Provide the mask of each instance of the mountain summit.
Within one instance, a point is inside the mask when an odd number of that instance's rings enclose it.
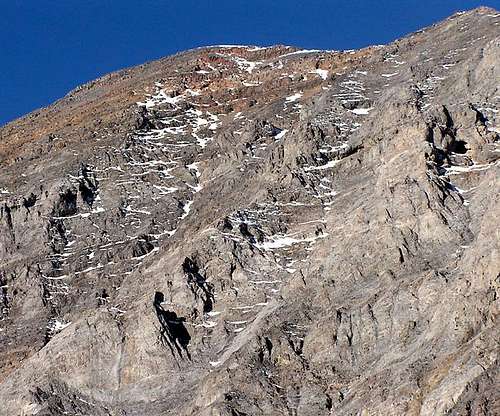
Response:
[[[303,50],[290,47],[219,46],[200,48],[111,74],[76,89],[57,102],[0,128],[0,415],[72,415],[117,416],[167,415],[238,416],[283,415],[500,415],[498,359],[499,255],[499,147],[500,12],[482,8],[460,14],[387,45],[348,51]]]

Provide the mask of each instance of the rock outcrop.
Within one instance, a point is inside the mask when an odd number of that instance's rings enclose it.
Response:
[[[106,76],[76,89],[52,105],[0,128],[0,415],[85,415],[102,416],[177,415],[500,415],[498,360],[499,227],[499,147],[500,13],[482,7],[450,18],[392,43],[353,51],[311,51],[281,46],[263,48],[241,46],[200,48]]]

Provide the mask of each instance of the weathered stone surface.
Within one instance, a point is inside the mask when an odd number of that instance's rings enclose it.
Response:
[[[0,415],[8,415],[398,415],[492,415],[500,413],[498,392],[499,188],[499,145],[500,13],[482,7],[453,17],[388,45],[347,52],[303,51],[287,47],[216,47],[197,49],[105,76],[74,91],[52,105],[0,128]]]

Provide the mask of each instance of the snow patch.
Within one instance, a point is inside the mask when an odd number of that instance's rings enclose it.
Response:
[[[326,233],[313,237],[310,237],[302,239],[298,239],[287,235],[281,236],[273,236],[277,237],[262,243],[256,243],[254,247],[268,251],[281,248],[292,246],[296,244],[305,243],[312,243],[319,239],[325,238],[329,235]]]
[[[284,129],[280,131],[275,137],[276,140],[279,140],[285,136],[288,131],[287,129]]]
[[[369,113],[373,108],[356,108],[352,110],[349,110],[350,112],[355,114],[358,115],[368,115]]]
[[[302,169],[307,172],[310,171],[323,170],[332,168],[341,161],[338,160],[333,160],[323,165],[317,166],[306,166]]]
[[[189,215],[191,207],[194,201],[188,201],[184,203],[183,208],[184,214],[183,212],[182,216],[178,218],[181,219],[181,220],[185,218]]]
[[[290,96],[286,97],[286,101],[287,103],[294,102],[300,99],[303,95],[304,94],[300,92],[295,94],[294,94]]]
[[[398,72],[393,72],[395,73],[381,74],[382,77],[389,78],[396,76],[400,73]]]
[[[308,73],[310,73],[319,75],[323,80],[326,80],[328,76],[329,71],[327,70],[321,69],[317,69],[315,70]]]

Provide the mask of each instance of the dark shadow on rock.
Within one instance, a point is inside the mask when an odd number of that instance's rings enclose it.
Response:
[[[74,188],[70,188],[60,192],[59,199],[56,203],[53,209],[53,216],[62,217],[69,216],[73,215],[77,213],[77,193]]]
[[[201,298],[203,302],[203,312],[207,313],[213,310],[214,302],[215,301],[213,291],[213,287],[200,272],[200,268],[197,263],[187,256],[182,264],[183,270],[187,277],[188,285],[197,300],[201,291]]]
[[[191,337],[184,324],[186,318],[182,317],[178,317],[176,313],[164,309],[161,304],[164,300],[164,294],[161,292],[155,292],[154,300],[153,304],[161,327],[160,330],[160,339],[164,345],[168,346],[174,356],[176,351],[182,359],[183,357],[184,359],[183,350],[189,360],[191,360],[191,356],[188,350],[188,347]]]
[[[98,181],[92,167],[86,164],[82,164],[79,173],[79,189],[82,200],[91,208],[98,195],[98,191],[99,185]]]

